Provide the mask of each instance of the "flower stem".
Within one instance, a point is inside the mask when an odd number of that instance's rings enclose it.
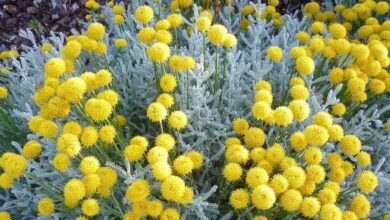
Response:
[[[187,97],[186,104],[188,110],[189,108],[189,82],[190,84],[189,73],[187,69],[186,74],[186,83]]]
[[[216,51],[215,66],[214,87],[214,94],[217,91],[218,87],[219,77],[218,70],[219,54],[219,46],[216,46]]]

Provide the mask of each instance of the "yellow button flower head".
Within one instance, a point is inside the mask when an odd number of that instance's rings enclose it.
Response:
[[[82,203],[81,207],[82,213],[87,216],[90,217],[96,216],[99,212],[100,208],[98,201],[95,199],[87,199]]]
[[[375,7],[375,9],[374,9],[377,14],[382,15],[386,14],[389,10],[389,4],[385,1],[381,1],[377,3]]]
[[[173,167],[176,172],[181,175],[186,175],[190,173],[193,169],[194,168],[194,164],[192,160],[189,157],[181,155],[176,158],[173,163]]]
[[[276,193],[281,193],[285,192],[288,188],[289,184],[287,179],[282,175],[281,174],[277,174],[273,176],[270,182],[270,186],[274,191]]]
[[[6,189],[10,188],[13,184],[14,180],[13,176],[10,175],[6,173],[4,173],[0,175],[0,187],[4,189]],[[1,216],[0,218],[1,220]]]
[[[158,30],[169,30],[171,26],[170,22],[166,19],[163,19],[159,21],[155,24],[155,28],[158,32]]]
[[[168,20],[172,28],[174,28],[174,29],[181,25],[183,22],[183,20],[180,14],[173,13],[168,16],[167,15],[167,20]]]
[[[249,157],[249,153],[247,149],[241,145],[234,145],[228,148],[227,149],[225,153],[226,160],[230,163],[231,162],[235,163],[244,164],[248,161]]]
[[[73,59],[79,56],[81,52],[82,47],[80,43],[76,41],[68,41],[65,46],[62,48],[61,53],[66,57],[64,58]]]
[[[299,100],[294,100],[289,103],[288,108],[292,111],[294,118],[295,121],[301,122],[303,121],[309,116],[310,112],[310,108],[308,103],[303,100],[301,100],[297,99]]]
[[[140,6],[135,10],[134,15],[137,21],[143,24],[145,24],[149,22],[153,19],[154,14],[153,10],[150,6],[144,5],[142,6]]]
[[[91,126],[86,126],[88,127],[85,127],[80,137],[81,142],[84,147],[90,147],[96,143],[98,138],[98,134],[97,129]]]
[[[282,58],[283,56],[283,52],[281,48],[277,46],[272,46],[267,49],[267,55],[272,61],[279,62]]]
[[[179,6],[184,9],[189,7],[190,5],[191,7],[192,1],[193,0],[179,0]]]
[[[295,35],[295,36],[298,41],[303,42],[308,42],[310,40],[310,36],[307,32],[301,31],[299,32]]]
[[[110,125],[105,125],[101,127],[99,131],[99,137],[103,143],[107,144],[111,144],[113,143],[116,136],[116,131],[114,126]]]
[[[236,118],[233,122],[233,128],[235,132],[239,135],[244,135],[245,133],[249,128],[249,124],[247,120],[243,118]]]
[[[215,45],[217,45],[217,46],[223,43],[227,36],[228,32],[225,26],[218,24],[214,24],[216,25],[213,25],[209,28],[208,35],[209,40]]]
[[[54,158],[52,163],[55,169],[57,169],[59,171],[64,171],[69,167],[70,163],[70,159],[68,155],[64,153],[57,153]]]
[[[153,177],[157,180],[163,181],[172,175],[172,170],[170,166],[167,162],[163,161],[161,161],[156,163],[151,166]]]
[[[84,176],[82,180],[85,187],[87,197],[88,196],[90,196],[94,194],[97,190],[101,183],[100,176],[95,173],[91,174],[89,174]]]
[[[78,136],[81,134],[82,130],[82,129],[79,123],[75,121],[70,121],[66,123],[65,124],[63,127],[63,133],[70,133],[75,135]]]
[[[155,146],[148,151],[147,158],[149,164],[152,165],[158,162],[167,162],[168,160],[168,151],[164,148],[159,146]]]
[[[60,85],[59,86],[57,90],[58,95],[63,98],[69,102],[74,103],[81,102],[79,101],[83,98],[85,91],[86,93],[86,85],[85,81],[78,77],[70,77],[72,78],[68,78],[65,82]]]
[[[305,171],[300,167],[296,166],[292,166],[284,171],[283,174],[287,179],[291,188],[298,189],[304,185],[306,177]]]
[[[38,208],[38,213],[45,216],[50,214],[54,211],[55,205],[52,199],[46,197],[39,200],[37,210]]]
[[[233,191],[230,196],[229,201],[230,205],[233,206],[234,209],[242,209],[247,207],[249,202],[249,193],[244,189],[240,188]]]
[[[254,188],[260,185],[262,185],[268,183],[269,179],[269,177],[267,171],[264,169],[259,167],[255,167],[250,169],[249,169],[247,173],[246,178],[245,180],[249,187]]]
[[[367,193],[373,192],[378,185],[378,179],[376,175],[373,172],[369,171],[363,171],[363,172],[359,174],[357,180],[357,184],[359,188],[362,192]]]
[[[98,159],[96,157],[92,156],[87,156],[82,159],[80,163],[80,169],[84,175],[95,173],[100,167],[100,163]]]
[[[162,196],[166,199],[170,201],[176,201],[180,199],[183,195],[185,190],[185,184],[183,180],[179,177],[175,176],[171,176],[162,182],[160,190],[161,190]]]
[[[188,123],[188,117],[184,112],[180,111],[175,111],[171,113],[168,120],[169,124],[172,128],[180,130],[186,127]]]
[[[126,199],[127,197],[128,201],[133,202],[140,201],[146,199],[150,192],[150,186],[147,180],[143,179],[137,179],[127,188],[126,193]]]
[[[263,146],[263,145],[265,142],[266,136],[264,132],[260,128],[252,127],[254,128],[250,128],[245,132],[244,139],[245,143],[250,147],[252,148],[259,147]]]
[[[230,163],[226,165],[225,166],[223,170],[223,175],[225,179],[229,182],[234,182],[239,180],[240,179],[243,172],[242,168],[241,167],[238,163]]]
[[[286,211],[291,212],[297,211],[300,207],[303,199],[302,194],[297,190],[293,189],[289,189],[281,195],[280,200],[281,205]]]
[[[65,153],[72,157],[76,156],[79,152],[80,152],[81,148],[79,141],[76,135],[65,133],[60,136],[57,141],[57,149],[61,152]]]
[[[124,22],[124,17],[121,15],[115,15],[113,19],[114,23],[119,24],[123,24]]]
[[[112,81],[112,74],[107,70],[103,69],[96,72],[95,77],[95,82],[97,87],[105,86],[111,83]]]
[[[157,31],[155,35],[155,39],[159,42],[167,44],[170,44],[172,40],[172,36],[170,32],[166,30],[160,30],[158,31]]]
[[[52,138],[56,136],[57,134],[58,127],[56,123],[50,120],[45,120],[41,123],[40,124],[38,129],[38,133],[44,137],[45,138]]]
[[[144,27],[146,28],[142,28],[138,33],[138,39],[142,42],[146,44],[152,41],[155,37],[156,32],[153,28],[149,27]]]
[[[331,25],[330,24],[329,31],[333,37],[333,38],[338,39],[343,38],[345,37],[347,32],[344,26],[338,23],[335,23]]]
[[[38,141],[34,140],[30,141],[28,141],[23,147],[23,155],[28,159],[33,159],[37,157],[41,152],[42,151],[42,147],[40,143]]]
[[[300,74],[307,75],[311,74],[314,70],[315,66],[314,62],[312,58],[305,56],[301,56],[303,57],[300,57],[296,60],[295,65],[296,69]]]
[[[321,207],[320,214],[321,219],[326,220],[342,219],[342,213],[340,209],[336,205],[332,204],[326,204]]]
[[[164,209],[161,214],[160,217],[161,220],[180,220],[180,214],[177,209],[171,208],[166,208],[168,209]]]
[[[82,181],[78,179],[74,178],[72,179],[71,179],[66,183],[64,187],[63,192],[64,197],[70,199],[74,201],[78,201],[82,199],[85,195],[85,188]]]
[[[100,40],[104,36],[105,32],[105,26],[103,24],[96,22],[93,23],[88,26],[86,34],[89,38],[96,40]]]
[[[121,48],[122,48],[126,46],[127,46],[127,42],[126,39],[122,38],[117,38],[119,39],[115,39],[114,43],[116,47]]]
[[[260,120],[265,120],[269,115],[272,111],[272,110],[269,104],[263,101],[259,101],[254,104],[252,108],[252,113],[255,118],[255,119]]]
[[[371,158],[370,154],[364,151],[361,151],[356,157],[358,164],[363,166],[367,166],[371,164]]]
[[[229,33],[229,35],[228,33],[224,41],[223,42],[223,46],[227,48],[230,48],[236,46],[237,42],[237,41],[236,37],[232,34]]]
[[[290,139],[290,143],[292,148],[296,151],[301,151],[306,148],[307,144],[306,138],[304,134],[301,132],[295,132],[291,135]]]
[[[121,5],[114,5],[112,9],[115,14],[122,14],[124,12],[125,8]]]
[[[201,16],[197,19],[196,24],[196,25],[199,31],[204,32],[206,32],[209,28],[211,24],[211,20],[207,17],[205,16]]]
[[[266,210],[271,208],[274,204],[276,200],[276,196],[274,191],[269,186],[265,185],[259,185],[261,186],[257,186],[252,192],[251,197],[252,202],[256,208],[263,210]]]
[[[185,155],[189,158],[190,158],[193,163],[193,169],[199,169],[203,164],[203,155],[199,152],[195,150],[193,150],[189,152]]]
[[[41,51],[44,52],[48,52],[52,51],[53,47],[54,48],[52,44],[50,43],[43,43],[41,47]]]
[[[110,103],[105,100],[101,99],[92,98],[88,100],[85,105],[85,111],[88,116],[92,118],[92,120],[97,121],[102,121],[108,119],[112,112],[112,107]]]
[[[170,92],[174,90],[176,86],[176,78],[172,74],[166,73],[161,77],[160,81],[160,85],[161,89],[166,92]]]
[[[147,49],[146,53],[151,60],[155,62],[162,62],[166,60],[167,60],[170,55],[170,50],[169,46],[163,43],[158,43],[155,43]]]
[[[354,135],[346,135],[341,139],[340,143],[341,149],[346,153],[353,156],[359,153],[361,149],[361,142],[358,137],[357,137]]]
[[[351,201],[349,209],[356,214],[356,216],[360,219],[367,217],[369,214],[371,209],[371,205],[369,200],[362,194],[357,194]]]
[[[313,218],[311,217],[313,217],[320,211],[321,205],[317,198],[313,197],[308,197],[304,198],[301,204],[300,210],[305,217]]]
[[[8,95],[8,89],[5,87],[1,86],[0,89],[0,99],[3,99],[7,97]]]
[[[65,63],[62,59],[58,58],[51,58],[46,62],[44,71],[45,73],[45,79],[52,77],[57,78],[63,75],[66,71],[66,67]]]
[[[165,108],[168,109],[173,106],[174,102],[174,97],[172,95],[165,93],[161,94],[157,97],[157,102],[158,102],[164,105]]]
[[[288,126],[293,120],[293,115],[292,111],[288,108],[284,106],[283,106],[276,108],[273,113],[274,119],[276,124],[280,126]]]
[[[309,126],[305,128],[304,133],[305,136],[308,144],[321,145],[325,144],[328,140],[329,139],[329,135],[326,129],[321,126],[315,125],[309,125]]]
[[[19,177],[23,174],[27,167],[27,160],[22,156],[18,154],[10,153],[5,153],[1,158],[1,167],[3,168],[4,172],[5,173],[14,178]]]
[[[169,151],[169,150],[173,149],[176,143],[175,139],[169,134],[165,133],[158,135],[155,140],[155,141],[156,146],[159,146],[164,148]]]
[[[167,111],[165,107],[161,104],[157,102],[154,102],[149,105],[147,109],[147,117],[153,122],[159,122],[163,120],[167,117]]]

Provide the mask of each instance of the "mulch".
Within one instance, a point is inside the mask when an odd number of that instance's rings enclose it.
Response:
[[[82,28],[85,15],[88,14],[88,10],[84,7],[85,0],[4,0],[0,0],[0,51],[10,49],[19,49],[21,45],[30,45],[31,43],[26,39],[19,36],[20,32],[28,28],[32,30],[39,43],[42,35],[47,37],[50,31],[61,32],[65,34],[78,34]],[[52,4],[53,1],[56,4]]]

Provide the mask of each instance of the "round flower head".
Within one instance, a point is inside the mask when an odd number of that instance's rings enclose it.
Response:
[[[247,207],[249,202],[249,193],[244,189],[240,188],[233,191],[230,196],[229,201],[230,205],[233,206],[234,209],[242,209]]]
[[[170,48],[166,44],[160,43],[154,43],[154,44],[148,48],[146,52],[149,58],[155,62],[162,62],[166,60],[167,60],[170,55]]]
[[[367,166],[371,164],[371,158],[370,154],[364,151],[362,151],[357,155],[356,156],[356,157],[358,164],[363,166]]]
[[[262,90],[264,90],[268,92],[271,92],[272,90],[272,85],[270,84],[271,83],[265,80],[261,80],[257,82],[256,85],[256,92],[258,92]]]
[[[160,190],[161,190],[162,196],[166,199],[170,201],[176,201],[180,199],[183,195],[185,190],[185,184],[183,180],[179,177],[175,176],[171,176],[162,182]]]
[[[103,90],[105,91],[101,92],[97,95],[97,99],[102,99],[108,101],[113,107],[117,105],[119,100],[119,95],[113,90],[109,89],[107,90]]]
[[[173,74],[166,73],[161,77],[160,82],[160,86],[162,90],[166,92],[170,92],[174,90],[175,89],[177,84],[175,76],[171,75]]]
[[[137,179],[127,188],[126,193],[126,199],[127,197],[128,201],[133,202],[140,201],[146,199],[150,192],[150,186],[147,180],[143,179]]]
[[[13,176],[10,175],[6,173],[4,173],[0,175],[0,187],[4,189],[8,189],[9,188],[13,185],[14,181],[14,180]]]
[[[112,105],[107,101],[103,99],[100,99],[92,98],[88,100],[85,105],[85,111],[88,116],[92,118],[92,120],[97,122],[105,120],[109,118],[112,112]]]
[[[165,161],[161,161],[155,163],[151,166],[153,177],[157,180],[163,181],[172,175],[172,170],[169,164]]]
[[[86,90],[86,85],[85,81],[78,77],[72,77],[68,79],[58,87],[57,92],[59,96],[63,98],[69,102],[77,103],[78,102],[82,99]]]
[[[237,41],[236,37],[232,34],[227,34],[227,35],[224,41],[223,42],[223,46],[227,48],[230,48],[236,46],[237,42]]]
[[[263,146],[263,145],[265,142],[266,136],[264,132],[259,128],[257,128],[253,127],[255,128],[250,128],[245,132],[244,136],[244,140],[247,145],[252,148],[259,147]]]
[[[33,141],[28,141],[23,147],[23,156],[24,156],[28,159],[33,159],[37,157],[41,152],[42,151],[42,147],[40,143],[38,141],[32,140]]]
[[[310,112],[310,108],[308,103],[303,100],[301,100],[297,99],[299,100],[294,100],[289,103],[288,107],[292,112],[295,121],[301,122],[305,120],[309,116]]]
[[[287,126],[291,123],[293,119],[293,115],[292,111],[288,108],[284,106],[282,106],[277,108],[276,108],[273,113],[274,119],[276,124],[282,126]]]
[[[237,163],[230,163],[226,165],[225,166],[223,170],[223,175],[225,179],[229,182],[234,182],[239,180],[240,179],[243,172],[241,166]]]
[[[87,29],[86,35],[90,38],[95,40],[99,40],[104,36],[105,32],[105,26],[100,23],[96,22],[91,24],[90,24]]]
[[[168,120],[169,122],[169,124],[172,128],[180,130],[186,127],[188,123],[188,117],[184,112],[180,111],[175,111],[171,113]]]
[[[77,136],[72,134],[66,133],[64,134],[62,134],[57,140],[57,149],[61,152],[68,154],[70,157],[74,157],[75,156],[80,152],[81,148],[80,143]]]
[[[174,28],[174,29],[181,25],[183,22],[183,20],[180,14],[175,14],[176,13],[172,14],[171,13],[168,17],[167,15],[167,20],[168,20],[172,28]]]
[[[342,219],[342,213],[340,209],[336,205],[332,204],[326,204],[321,207],[320,214],[321,219],[325,220]]]
[[[169,31],[165,30],[159,30],[159,32],[158,30],[154,36],[157,41],[162,43],[169,44],[170,44],[172,40],[172,36]]]
[[[107,144],[111,144],[113,143],[116,136],[116,130],[114,126],[110,125],[103,125],[99,130],[99,137],[103,143]]]
[[[171,208],[166,208],[168,209],[164,209],[161,214],[160,217],[161,220],[180,220],[180,214],[177,209]]]
[[[317,198],[313,197],[308,197],[304,198],[301,204],[300,210],[302,214],[306,217],[312,218],[313,217],[320,211],[321,205]]]
[[[122,48],[126,46],[127,46],[127,42],[126,39],[122,38],[117,38],[119,39],[115,39],[114,43],[116,47],[121,48]]]
[[[241,164],[245,164],[248,161],[249,157],[249,152],[241,145],[233,145],[226,150],[225,155],[227,162],[232,162]]]
[[[243,118],[236,118],[233,122],[233,128],[236,133],[240,135],[244,135],[247,130],[249,129],[249,125],[248,121]]]
[[[82,47],[80,43],[76,41],[68,41],[65,46],[62,48],[61,53],[66,57],[64,58],[73,59],[79,56],[81,52]]]
[[[356,214],[356,216],[360,219],[364,218],[369,215],[371,209],[371,205],[369,200],[362,194],[357,194],[356,197],[355,195],[351,201],[349,209]]]
[[[168,160],[168,152],[165,148],[158,146],[156,146],[152,148],[148,151],[147,157],[148,163],[152,165],[158,162],[162,162],[160,161],[167,162]]]
[[[306,148],[307,144],[306,138],[304,134],[301,132],[295,132],[291,135],[290,139],[290,143],[292,148],[296,151],[301,151]]]
[[[49,215],[54,211],[55,205],[52,199],[46,197],[39,200],[37,210],[38,208],[38,213],[41,215],[45,215],[43,216]]]
[[[154,102],[149,105],[147,109],[147,116],[151,121],[155,122],[159,122],[163,120],[167,117],[167,111],[165,107],[161,104],[157,102]]]
[[[252,113],[254,117],[258,120],[264,120],[268,117],[272,110],[269,104],[263,101],[259,101],[254,104],[252,108]]]
[[[65,198],[66,199],[77,202],[81,200],[85,195],[85,188],[82,181],[78,179],[74,178],[72,179],[70,179],[65,185],[63,190],[63,194]]]
[[[342,103],[338,103],[332,106],[332,113],[338,116],[341,116],[345,114],[346,110],[346,108],[344,104]]]
[[[124,22],[124,17],[121,15],[115,15],[113,19],[114,23],[119,24],[123,24]]]
[[[329,127],[331,126],[333,122],[333,118],[332,117],[329,113],[322,111],[317,113],[313,116],[313,124],[315,124],[324,127]]]
[[[287,179],[282,175],[278,174],[277,174],[273,176],[270,182],[270,186],[276,194],[277,193],[281,193],[285,192],[288,188],[289,184]]]
[[[303,198],[301,193],[297,190],[293,189],[289,189],[281,195],[280,199],[280,203],[283,208],[284,209],[289,212],[293,212],[298,210],[300,208]]]
[[[70,165],[70,159],[68,155],[64,153],[59,153],[54,156],[52,164],[53,164],[54,168],[58,170],[59,171],[65,171]]]
[[[259,185],[261,186],[257,186],[252,192],[251,197],[252,202],[256,208],[263,210],[266,210],[271,208],[274,204],[276,200],[276,196],[274,191],[269,186],[265,185]]]
[[[146,28],[142,28],[138,33],[138,39],[142,42],[146,44],[151,42],[151,41],[155,39],[156,33],[156,32],[153,28],[149,27],[144,27]]]
[[[309,95],[309,90],[306,86],[302,85],[298,85],[291,87],[291,96],[292,96],[294,100],[306,100],[308,99],[310,94]]]
[[[195,150],[193,150],[189,152],[185,155],[189,158],[190,158],[193,163],[193,169],[199,169],[203,164],[203,155],[199,152]]]
[[[211,24],[211,20],[207,17],[205,16],[201,16],[197,19],[196,24],[196,25],[199,31],[204,32],[208,30]]]
[[[347,32],[344,26],[340,24],[336,23],[331,25],[330,24],[329,31],[333,37],[334,38],[336,39],[343,38],[345,37]]]
[[[185,156],[181,155],[183,156],[179,156],[174,160],[173,165],[173,167],[176,172],[181,175],[186,175],[190,173],[194,167],[194,163],[193,162],[189,157]]]
[[[369,171],[363,171],[363,172],[359,174],[357,180],[357,184],[359,188],[362,192],[367,193],[373,192],[378,185],[378,179],[376,175],[373,172]]]
[[[260,185],[262,185],[268,183],[269,179],[269,177],[267,171],[264,169],[259,167],[255,167],[248,170],[245,181],[249,187],[254,188]]]
[[[80,169],[85,175],[95,173],[100,167],[100,163],[98,159],[96,157],[92,156],[87,156],[82,159],[80,163]]]
[[[309,75],[309,74],[313,73],[315,66],[315,64],[312,58],[306,56],[302,56],[297,59],[295,63],[296,70],[301,74],[305,75]]]
[[[143,147],[139,145],[135,144],[130,144],[125,148],[124,153],[125,158],[129,160],[131,162],[140,161],[138,160],[142,159],[144,152],[145,154],[146,148]]]
[[[226,27],[222,25],[218,24],[214,24],[216,25],[213,25],[209,28],[208,35],[209,40],[215,45],[217,45],[217,46],[223,43],[226,38],[228,33]]]
[[[91,217],[95,216],[99,213],[100,207],[98,201],[95,199],[87,199],[82,203],[81,207],[82,213],[87,216]]]
[[[354,135],[346,135],[341,139],[340,143],[341,149],[346,153],[353,156],[359,153],[361,149],[361,142],[358,137],[357,137]]]
[[[330,71],[329,76],[330,83],[331,81],[333,84],[337,84],[341,83],[344,79],[345,78],[344,75],[345,75],[343,69],[339,68],[334,68]]]
[[[309,125],[309,126],[305,128],[304,133],[305,136],[308,144],[321,145],[325,144],[328,140],[329,139],[329,135],[326,129],[321,126],[315,125]]]
[[[283,55],[283,52],[280,47],[276,46],[272,46],[267,49],[267,56],[273,61],[278,62],[282,59]]]
[[[153,19],[154,14],[153,10],[150,6],[144,5],[142,6],[140,6],[135,10],[134,15],[137,21],[143,24],[145,24],[149,22]]]
[[[297,166],[292,166],[284,171],[283,174],[287,179],[291,188],[298,189],[304,185],[306,177],[305,171],[301,168]]]
[[[65,63],[62,59],[58,58],[51,58],[46,62],[44,70],[45,76],[45,78],[49,78],[52,77],[57,78],[63,75],[66,71],[66,67]]]
[[[155,25],[155,29],[158,31],[159,30],[169,30],[171,26],[170,22],[166,19],[161,19],[163,20],[159,20]]]

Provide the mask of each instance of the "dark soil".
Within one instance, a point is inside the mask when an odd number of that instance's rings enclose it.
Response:
[[[20,32],[28,28],[32,30],[37,40],[39,41],[42,35],[47,37],[51,30],[52,31],[61,32],[67,35],[70,34],[78,34],[78,31],[82,29],[82,24],[85,16],[88,12],[84,5],[85,0],[4,0],[0,0],[0,51],[8,49],[19,49],[21,45],[30,45],[31,43],[26,39],[19,36]],[[53,6],[52,1],[57,4]]]

